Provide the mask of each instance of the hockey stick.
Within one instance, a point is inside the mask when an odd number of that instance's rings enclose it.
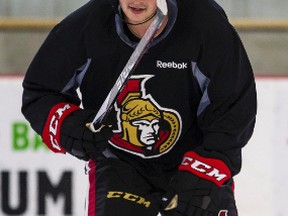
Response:
[[[101,124],[107,116],[112,108],[113,105],[119,94],[123,88],[129,78],[142,58],[154,36],[156,32],[160,27],[168,11],[167,6],[166,0],[157,0],[157,12],[152,22],[144,35],[133,52],[125,66],[116,81],[99,110],[94,119],[91,123],[87,123],[87,127],[93,132],[98,132],[102,128]]]

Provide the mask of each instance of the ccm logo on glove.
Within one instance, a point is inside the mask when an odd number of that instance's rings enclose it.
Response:
[[[207,158],[199,156],[197,153],[191,151],[185,154],[181,164],[179,167],[179,170],[186,171],[188,171],[199,177],[213,182],[218,186],[220,186],[229,179],[231,178],[231,173],[229,169],[225,163],[219,159]]]
[[[59,153],[64,153],[67,151],[61,147],[60,144],[60,131],[61,125],[64,119],[71,113],[76,110],[81,109],[77,106],[72,104],[66,103],[60,103],[56,105],[51,109],[46,122],[42,135],[43,141],[48,147],[48,148],[54,152]]]

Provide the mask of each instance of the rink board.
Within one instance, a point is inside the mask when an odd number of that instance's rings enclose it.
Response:
[[[0,216],[14,215],[33,216],[39,215],[56,216],[71,215],[79,216],[84,215],[85,198],[88,184],[84,169],[84,163],[69,156],[49,152],[42,143],[40,138],[31,128],[20,112],[23,76],[0,76],[0,99],[1,103],[0,110]],[[288,77],[257,77],[258,105],[257,122],[254,135],[243,151],[243,170],[236,178],[236,197],[239,209],[240,215],[251,216],[259,215],[264,216],[272,216],[285,215],[288,190],[287,180],[288,176],[288,170],[286,166],[288,161]]]

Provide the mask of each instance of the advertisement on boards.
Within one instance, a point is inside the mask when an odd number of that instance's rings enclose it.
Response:
[[[72,215],[79,216],[84,214],[85,200],[87,189],[88,180],[85,174],[85,162],[79,160],[69,155],[57,154],[52,153],[41,141],[41,137],[34,132],[21,113],[22,82],[23,76],[15,77],[0,77],[0,99],[1,103],[0,114],[0,216],[17,215],[25,216],[48,215],[55,216]]]
[[[85,199],[88,188],[88,178],[85,172],[85,163],[69,155],[51,153],[42,142],[41,137],[34,132],[21,113],[22,82],[23,76],[0,76],[0,205],[0,216],[20,215],[25,216],[36,216],[40,215],[49,216],[84,216]],[[242,171],[235,178],[236,183],[235,194],[240,215],[251,216],[259,215],[264,216],[273,216],[286,215],[286,211],[288,187],[286,180],[288,176],[286,165],[288,160],[288,77],[277,78],[273,77],[259,77],[256,79],[258,96],[258,109],[257,120],[254,134],[248,144],[243,150],[243,162]]]

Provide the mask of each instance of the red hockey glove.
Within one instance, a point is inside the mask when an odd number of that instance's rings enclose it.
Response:
[[[63,153],[67,152],[82,160],[87,160],[91,158],[96,159],[99,154],[104,150],[108,142],[106,141],[112,136],[112,132],[108,126],[103,126],[98,133],[93,133],[86,127],[86,123],[90,120],[95,116],[95,112],[90,110],[80,109],[79,107],[72,104],[65,103],[61,103],[54,106],[51,110],[45,125],[42,135],[43,140],[46,145],[54,152]]]
[[[172,178],[169,190],[162,199],[163,216],[237,216],[237,210],[235,204],[234,195],[232,187],[233,181],[231,178],[231,173],[225,163],[218,159],[207,158],[199,156],[196,152],[187,152],[184,157],[177,174]]]

